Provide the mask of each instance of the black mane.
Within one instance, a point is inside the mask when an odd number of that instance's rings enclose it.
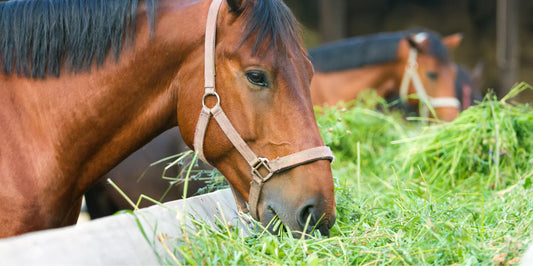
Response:
[[[112,50],[117,60],[125,42],[133,41],[136,17],[136,11],[139,1],[146,1],[150,26],[153,28],[157,0],[46,0],[20,0],[0,3],[0,60],[3,71],[7,74],[16,73],[27,77],[40,78],[50,75],[59,76],[61,67],[65,67],[70,71],[78,72],[90,68],[92,64],[103,65],[108,54]]]
[[[382,33],[345,39],[331,43],[309,50],[309,56],[316,70],[320,72],[328,72],[359,68],[364,66],[387,63],[397,59],[397,49],[399,41],[407,35],[398,31],[393,33]]]
[[[331,72],[359,68],[365,66],[387,63],[396,60],[398,44],[400,40],[407,37],[412,34],[423,32],[427,34],[430,43],[428,52],[443,62],[447,62],[450,60],[447,48],[443,44],[439,35],[431,31],[420,29],[415,30],[394,32],[388,32],[362,36],[345,39],[320,46],[309,51],[310,58],[316,70],[320,72]]]
[[[252,3],[248,0],[244,6],[244,16],[247,21],[247,25],[244,31],[243,38],[243,42],[255,34],[257,35],[252,51],[252,55],[258,55],[270,49],[273,49],[278,52],[286,54],[290,48],[289,45],[297,45],[297,48],[304,51],[301,42],[301,37],[300,26],[291,11],[282,1],[276,0],[260,0],[254,1],[253,5],[248,11],[247,7]]]
[[[43,78],[50,75],[58,76],[62,67],[75,73],[91,69],[92,65],[102,66],[111,50],[117,61],[123,47],[129,42],[133,42],[135,27],[137,5],[142,1],[146,2],[148,20],[152,31],[154,27],[158,0],[15,0],[0,3],[0,66],[5,74],[16,74],[34,78]],[[257,54],[271,48],[286,53],[290,45],[296,44],[301,49],[299,25],[289,9],[281,0],[261,0],[253,1],[247,0],[242,9],[247,25],[243,32],[243,41],[257,34],[252,53]]]

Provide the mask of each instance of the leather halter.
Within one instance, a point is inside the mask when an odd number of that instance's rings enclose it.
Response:
[[[323,146],[312,148],[294,153],[283,157],[270,160],[263,158],[257,156],[246,143],[235,129],[222,109],[220,105],[221,100],[215,89],[215,49],[216,25],[218,14],[222,0],[213,0],[209,9],[206,28],[205,45],[205,90],[202,102],[203,106],[197,124],[194,137],[194,150],[198,153],[198,157],[207,163],[207,161],[203,152],[203,147],[205,135],[211,116],[213,117],[230,141],[247,162],[251,169],[251,176],[252,178],[248,204],[250,208],[250,213],[254,219],[258,220],[257,206],[263,184],[270,179],[273,175],[301,165],[313,162],[319,160],[327,160],[332,161],[334,157],[329,147]],[[244,199],[232,186],[232,190],[239,210],[244,213],[248,212]],[[213,107],[208,107],[205,102],[208,97],[215,97],[217,101]]]
[[[457,98],[453,97],[432,97],[428,95],[422,83],[419,75],[417,70],[418,66],[417,61],[417,56],[418,52],[415,48],[411,48],[410,51],[408,60],[404,74],[401,84],[400,91],[400,96],[402,100],[406,101],[408,90],[409,84],[412,80],[417,96],[418,95],[419,99],[423,104],[420,110],[421,116],[427,118],[429,115],[429,109],[444,107],[451,107],[459,109],[461,104]]]

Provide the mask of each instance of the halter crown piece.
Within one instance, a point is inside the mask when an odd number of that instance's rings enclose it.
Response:
[[[196,127],[194,138],[194,148],[197,153],[199,158],[206,162],[207,161],[203,152],[203,146],[205,135],[211,116],[213,117],[233,145],[250,166],[252,179],[250,188],[248,205],[250,209],[250,213],[254,219],[258,220],[257,204],[260,196],[263,184],[276,174],[292,168],[319,160],[327,160],[332,161],[334,157],[329,147],[325,146],[316,147],[301,151],[279,158],[272,160],[259,157],[253,152],[233,126],[220,106],[220,98],[216,91],[215,76],[215,50],[216,24],[219,10],[223,0],[213,0],[209,9],[206,28],[205,45],[205,90],[202,102],[203,106]],[[231,186],[239,211],[244,213],[248,212],[245,200],[235,188]],[[215,105],[211,108],[206,105],[205,100],[209,97],[215,97],[217,101]]]
[[[429,108],[449,107],[460,108],[460,103],[458,99],[454,97],[432,97],[428,95],[422,83],[417,71],[418,66],[417,61],[416,62],[418,53],[415,48],[411,48],[410,51],[409,56],[404,75],[402,79],[400,90],[400,96],[402,100],[406,101],[408,90],[409,84],[412,80],[417,96],[418,95],[419,99],[423,104],[420,109],[420,113],[422,117],[427,118],[429,115]]]

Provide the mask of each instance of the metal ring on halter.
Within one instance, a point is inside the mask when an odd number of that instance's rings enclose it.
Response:
[[[203,107],[208,109],[212,109],[220,105],[220,98],[217,92],[213,91],[209,92],[206,92],[203,96],[202,103]],[[210,96],[215,96],[217,100],[217,101],[213,107],[207,107],[206,103],[205,102],[206,98]]]

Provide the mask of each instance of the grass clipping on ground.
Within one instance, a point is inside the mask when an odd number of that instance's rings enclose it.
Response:
[[[531,106],[510,103],[510,97],[531,86],[522,82],[501,100],[488,95],[483,102],[466,110],[452,123],[427,125],[408,123],[396,112],[374,111],[386,105],[379,100],[351,103],[347,108],[317,108],[317,118],[324,140],[334,151],[336,159],[332,166],[336,185],[337,219],[330,238],[315,236],[308,239],[295,239],[290,236],[277,237],[264,232],[251,237],[244,237],[233,229],[222,226],[217,230],[197,222],[197,227],[184,238],[177,239],[174,254],[185,258],[184,264],[309,264],[350,265],[399,264],[516,264],[532,238],[533,220],[533,189],[531,185],[533,176],[533,110]]]

